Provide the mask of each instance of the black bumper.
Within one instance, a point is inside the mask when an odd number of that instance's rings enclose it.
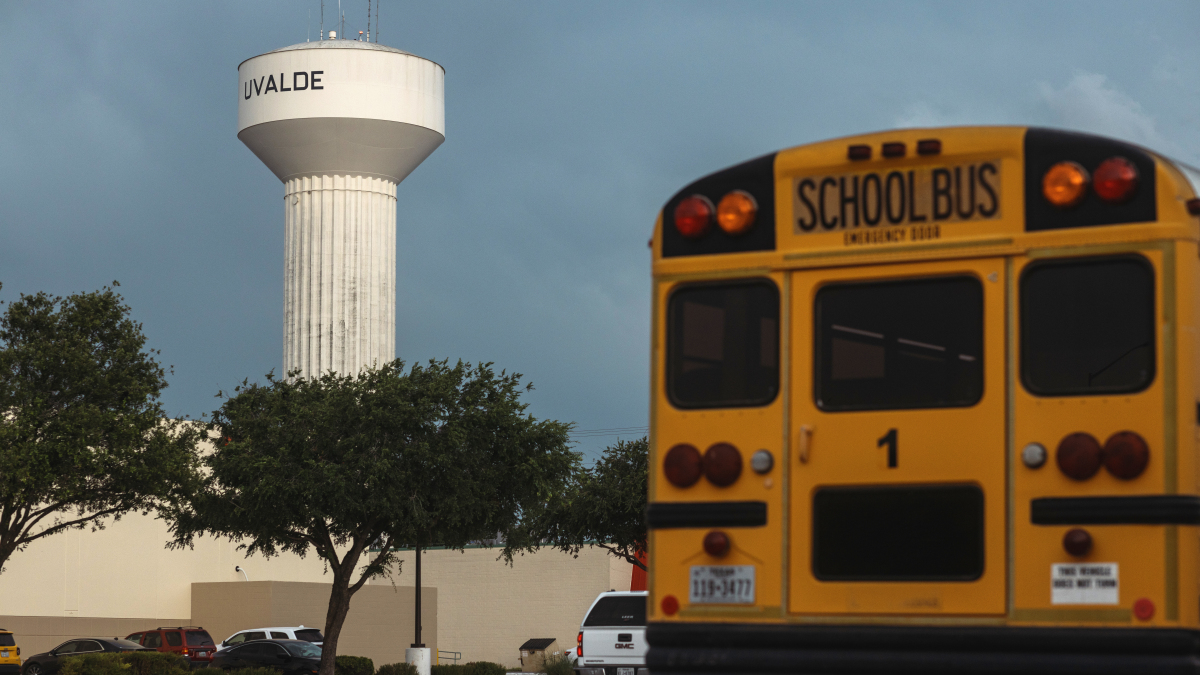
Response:
[[[21,671],[21,666],[18,664],[0,664],[0,675],[18,675]]]
[[[918,674],[1034,675],[1200,675],[1200,631],[1176,629],[880,626],[703,624],[692,623],[649,623],[647,663],[653,674],[770,673],[808,673],[830,675]]]

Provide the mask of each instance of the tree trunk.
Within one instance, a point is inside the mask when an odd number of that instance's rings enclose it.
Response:
[[[319,675],[334,675],[338,640],[347,615],[353,593],[350,589],[350,584],[355,568],[355,564],[347,564],[352,556],[348,552],[347,560],[343,560],[341,565],[333,567],[334,577],[327,613]]]

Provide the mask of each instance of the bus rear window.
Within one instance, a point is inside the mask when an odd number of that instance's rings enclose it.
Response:
[[[817,294],[815,304],[815,395],[817,406],[826,411],[867,410],[971,406],[981,398],[983,389],[983,297],[981,283],[973,277],[952,277],[883,283],[860,283],[825,286]]]
[[[1139,391],[1151,384],[1155,373],[1154,290],[1154,271],[1144,258],[1127,256],[1116,258],[1095,258],[1035,263],[1027,269],[1021,278],[1021,346],[1020,367],[1023,384],[1031,393],[1049,396],[1124,393]]]
[[[682,408],[703,408],[765,405],[774,399],[778,390],[779,372],[779,292],[774,284],[766,280],[723,284],[706,284],[683,287],[671,295],[668,312],[668,365],[667,380],[668,394],[673,404]]]
[[[600,598],[585,619],[583,626],[605,626],[609,627],[632,626],[646,626],[646,596],[637,596],[611,596]]]

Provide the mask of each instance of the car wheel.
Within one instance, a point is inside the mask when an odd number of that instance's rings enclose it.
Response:
[[[37,663],[27,664],[23,671],[23,675],[41,675],[42,671],[41,665]]]

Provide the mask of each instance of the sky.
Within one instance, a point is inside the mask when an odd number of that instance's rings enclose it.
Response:
[[[376,0],[380,42],[434,60],[446,69],[446,142],[398,187],[397,355],[410,363],[436,359],[489,361],[535,384],[526,398],[533,416],[575,423],[577,448],[590,459],[619,438],[634,439],[648,423],[650,260],[647,244],[658,211],[674,192],[698,177],[768,152],[834,137],[900,127],[973,124],[1026,124],[1089,131],[1132,141],[1200,166],[1200,12],[1194,2],[613,2],[600,3]],[[61,295],[98,289],[114,280],[170,373],[162,399],[168,414],[197,418],[220,406],[217,392],[282,369],[283,185],[236,139],[238,64],[249,57],[318,36],[320,0],[185,3],[0,1],[0,301],[39,291]],[[348,36],[366,28],[367,0],[342,0]],[[326,29],[333,27],[338,1],[325,0]]]

